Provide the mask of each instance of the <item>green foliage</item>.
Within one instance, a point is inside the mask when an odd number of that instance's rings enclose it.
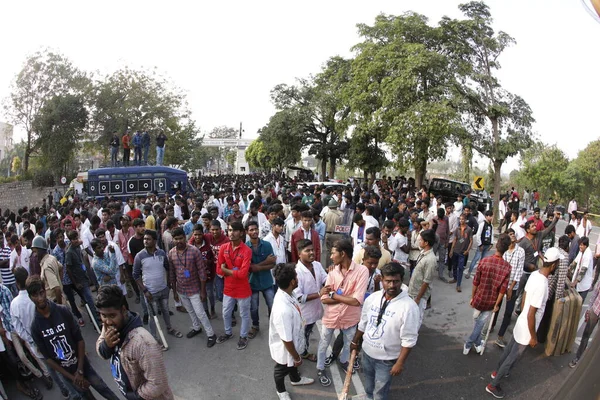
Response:
[[[87,122],[88,113],[81,98],[69,94],[55,96],[48,100],[36,116],[33,126],[38,135],[37,146],[41,154],[40,160],[45,171],[57,178],[62,175],[66,174],[65,165],[74,158],[74,152],[78,145]]]
[[[12,173],[16,173],[20,172],[22,164],[21,159],[19,156],[14,156],[12,159],[11,167],[11,171]]]
[[[56,181],[55,178],[51,172],[47,170],[39,170],[34,172],[32,178],[33,186],[40,187],[47,187],[54,186]]]
[[[34,127],[34,121],[46,103],[55,96],[70,94],[77,95],[88,91],[90,81],[87,75],[78,69],[64,56],[44,49],[28,56],[21,70],[11,85],[11,93],[5,104],[5,111],[15,125],[22,126],[26,133],[26,143],[23,164],[23,168],[26,172],[29,167],[30,156],[38,149],[37,139],[39,134]]]
[[[259,138],[253,141],[246,150],[245,155],[246,160],[251,168],[258,168],[269,169],[268,165],[271,158],[268,158],[268,154],[265,149],[264,142]]]
[[[239,131],[234,128],[225,126],[220,126],[212,129],[210,133],[209,132],[209,137],[215,139],[234,139],[238,137],[239,133]]]
[[[193,120],[181,120],[175,119],[168,124],[169,134],[165,132],[169,138],[165,146],[165,165],[171,165],[189,172],[200,169],[206,164],[205,152],[202,151],[202,138],[198,129]]]
[[[267,154],[265,167],[269,168],[276,168],[280,171],[287,166],[293,166],[300,162],[305,120],[303,117],[293,110],[281,110],[271,117],[268,124],[259,130],[259,137],[263,145],[264,150]]]
[[[570,193],[564,193],[563,180],[564,171],[569,167],[569,161],[564,152],[555,145],[551,146],[546,145],[540,142],[536,142],[532,147],[524,151],[521,157],[522,168],[519,174],[519,183],[531,189],[537,189],[540,193],[541,198],[546,199],[552,196],[563,200],[568,200]]]

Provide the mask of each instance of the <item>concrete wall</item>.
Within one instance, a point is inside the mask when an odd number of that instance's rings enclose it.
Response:
[[[27,206],[29,208],[42,205],[42,201],[50,192],[54,192],[54,187],[33,187],[32,181],[21,181],[9,183],[0,184],[0,207],[3,213],[6,207],[15,212],[20,208]],[[64,193],[67,186],[57,186],[60,193]]]

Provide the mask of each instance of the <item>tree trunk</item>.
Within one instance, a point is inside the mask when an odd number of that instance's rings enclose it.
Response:
[[[471,164],[472,160],[473,152],[472,148],[470,144],[466,144],[461,147],[461,156],[462,170],[461,179],[465,182],[470,182],[471,168]]]
[[[327,160],[324,157],[321,161],[321,174],[320,178],[321,181],[325,181],[326,173]]]
[[[494,195],[492,198],[494,208],[493,209],[494,214],[492,220],[496,222],[497,213],[499,208],[498,206],[499,202],[499,198],[501,183],[501,168],[503,164],[504,160],[493,160],[494,170]]]
[[[336,159],[334,158],[330,158],[329,169],[329,179],[334,179],[336,166]]]
[[[23,163],[22,168],[21,168],[24,173],[28,171],[30,155],[31,151],[29,144],[28,144],[25,150]]]
[[[373,185],[375,181],[376,177],[376,173],[375,171],[371,171],[370,175],[369,184],[369,188],[373,187]]]
[[[427,155],[421,156],[423,155],[416,155],[414,163],[415,175],[415,185],[418,190],[423,183],[426,172],[427,166]]]
[[[364,182],[368,182],[368,171],[364,170],[363,169],[363,174]]]

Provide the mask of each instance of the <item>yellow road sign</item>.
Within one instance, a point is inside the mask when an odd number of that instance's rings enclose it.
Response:
[[[474,179],[473,184],[473,188],[476,190],[483,190],[484,188],[484,178],[481,176],[476,176]]]

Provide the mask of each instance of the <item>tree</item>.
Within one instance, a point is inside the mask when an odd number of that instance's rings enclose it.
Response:
[[[564,181],[563,183],[564,171],[569,167],[569,161],[564,152],[555,145],[550,146],[540,142],[536,142],[528,149],[523,152],[521,158],[521,163],[522,167],[519,176],[519,182],[524,183],[527,188],[536,188],[540,193],[542,200],[552,196],[561,198],[563,200],[568,200],[570,193],[564,193]]]
[[[326,177],[327,163],[329,163],[329,176],[333,178],[337,163],[346,156],[349,147],[345,137],[348,126],[347,120],[350,110],[347,104],[343,103],[342,91],[349,78],[350,61],[341,57],[333,57],[326,62],[320,73],[307,79],[298,79],[298,85],[292,86],[281,84],[276,86],[271,92],[272,100],[278,110],[286,110],[296,114],[295,118],[304,121],[304,129],[302,135],[303,147],[308,147],[309,154],[315,156],[321,163],[321,176]]]
[[[245,158],[251,168],[257,168],[270,169],[269,165],[270,157],[265,149],[264,142],[259,138],[251,142],[245,152]]]
[[[15,155],[12,159],[11,167],[11,171],[13,174],[17,174],[20,172],[22,164],[20,157],[16,156]]]
[[[448,60],[443,51],[443,44],[440,29],[429,26],[426,16],[411,12],[400,16],[378,15],[373,26],[358,24],[359,34],[364,40],[354,47],[358,54],[352,63],[352,70],[348,93],[354,120],[361,136],[370,136],[372,140],[366,142],[367,148],[378,147],[384,139],[390,146],[393,154],[398,157],[397,163],[399,167],[414,167],[416,184],[420,186],[425,175],[428,161],[445,157],[447,139],[456,129],[457,113],[448,100],[451,77],[448,73]],[[371,168],[379,169],[386,164],[380,159],[383,155],[380,151],[373,160],[374,164]]]
[[[281,110],[271,117],[268,124],[259,130],[259,137],[262,143],[264,150],[269,156],[266,166],[270,168],[275,168],[280,171],[287,166],[292,166],[298,163],[301,159],[302,140],[305,127],[305,119],[297,113],[292,110]]]
[[[86,127],[88,114],[82,98],[68,94],[55,96],[47,101],[36,116],[33,125],[34,130],[38,133],[37,146],[40,150],[42,166],[56,177],[67,174],[66,167],[67,163],[73,159],[84,129]]]
[[[197,164],[197,158],[192,156],[200,142],[199,131],[192,120],[183,92],[170,81],[155,70],[147,71],[124,68],[95,82],[92,98],[91,139],[101,143],[105,158],[108,154],[108,144],[114,132],[123,133],[126,129],[139,130],[146,130],[154,137],[162,130],[168,138],[165,154],[165,163],[191,168]],[[149,158],[154,158],[155,147],[151,145]]]
[[[532,146],[534,136],[531,129],[534,120],[531,109],[524,99],[503,89],[495,75],[500,66],[498,59],[505,49],[516,41],[504,32],[495,33],[492,27],[492,18],[488,6],[482,2],[472,2],[458,6],[465,15],[467,20],[454,20],[444,16],[439,26],[448,39],[445,44],[447,53],[453,58],[452,71],[456,76],[454,88],[456,94],[455,101],[456,106],[462,113],[464,132],[468,137],[473,149],[490,160],[494,170],[494,194],[499,195],[501,182],[501,167],[507,159]]]
[[[569,194],[570,197],[579,192],[579,199],[583,201],[587,208],[590,208],[597,203],[600,199],[598,192],[598,187],[600,187],[600,177],[597,172],[600,171],[600,140],[596,140],[589,143],[584,150],[579,152],[577,158],[570,163],[564,174],[563,178],[566,189],[572,190]]]
[[[212,129],[210,133],[209,132],[209,137],[213,139],[233,139],[237,138],[239,133],[235,128],[224,126],[220,126]]]
[[[56,95],[78,94],[89,90],[89,79],[86,74],[78,69],[64,56],[44,49],[28,56],[21,70],[11,85],[11,92],[5,103],[5,111],[15,125],[22,126],[26,133],[26,144],[23,162],[23,170],[28,171],[30,162],[30,157],[37,149],[38,132],[34,129],[35,118],[47,102]]]

